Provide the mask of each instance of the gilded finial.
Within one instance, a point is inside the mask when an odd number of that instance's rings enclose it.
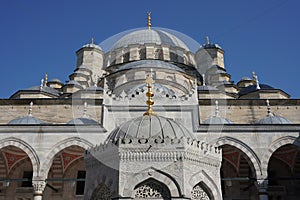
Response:
[[[45,73],[44,82],[43,81],[43,86],[47,86],[48,78],[48,73]]]
[[[146,115],[158,115],[153,111],[152,107],[154,103],[153,99],[152,99],[154,95],[154,94],[152,90],[152,84],[155,83],[155,82],[152,77],[152,73],[150,76],[147,76],[145,81],[147,85],[148,89],[147,93],[146,94],[147,98],[148,96],[148,101],[147,99],[146,103],[148,106],[148,110],[144,113],[144,117]]]
[[[209,45],[210,43],[209,37],[207,35],[206,37],[206,45]]]
[[[215,117],[219,117],[219,111],[218,100],[216,100],[215,103]]]
[[[94,37],[92,37],[91,40],[91,44],[94,44]]]
[[[29,107],[28,116],[32,116],[32,114],[33,102],[31,101],[29,105]]]
[[[148,16],[147,20],[148,18],[148,22],[147,25],[149,30],[151,27],[151,12],[149,12],[147,14]]]

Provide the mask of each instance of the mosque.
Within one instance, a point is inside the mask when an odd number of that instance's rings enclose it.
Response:
[[[202,45],[184,34],[170,29],[152,27],[149,12],[147,26],[123,32],[111,37],[98,45],[92,39],[90,43],[83,46],[76,52],[77,58],[76,66],[66,82],[45,75],[40,85],[18,90],[8,99],[0,99],[0,200],[39,200],[43,199],[62,200],[156,199],[197,200],[277,200],[281,199],[296,200],[300,194],[300,155],[299,151],[300,111],[300,101],[292,98],[285,91],[260,82],[258,75],[253,72],[250,77],[244,77],[235,84],[226,69],[223,48],[207,39]]]

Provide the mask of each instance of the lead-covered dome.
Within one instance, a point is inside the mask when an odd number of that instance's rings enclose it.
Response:
[[[102,42],[100,45],[105,52],[114,50],[122,47],[123,48],[132,45],[142,45],[150,43],[160,45],[166,45],[172,47],[178,47],[182,48],[187,51],[196,52],[201,45],[193,39],[186,35],[177,31],[169,29],[156,27],[151,27],[151,29],[144,27],[140,28],[128,30],[115,35]]]
[[[134,31],[125,35],[112,46],[112,50],[119,48],[128,46],[134,44],[141,44],[152,43],[160,45],[162,44],[167,45],[174,47],[180,47],[188,51],[189,51],[189,49],[185,43],[175,36],[165,31],[157,29],[144,29],[140,30]]]
[[[27,115],[29,116],[25,116],[19,117],[8,122],[9,125],[18,125],[16,124],[23,125],[27,125],[31,124],[29,125],[38,124],[43,124],[44,122],[35,117],[31,116]]]
[[[181,137],[195,139],[195,137],[182,125],[176,122],[171,119],[159,116],[150,115],[146,115],[141,117],[136,118],[124,123],[111,132],[107,139],[107,142],[113,142],[124,139],[130,139],[135,138],[139,139],[158,138],[164,139],[167,138],[173,139],[178,138],[183,138]]]

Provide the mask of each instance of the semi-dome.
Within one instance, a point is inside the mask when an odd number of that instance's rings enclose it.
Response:
[[[44,122],[35,117],[31,116],[28,115],[28,116],[19,117],[8,122],[8,124],[13,125],[11,124],[15,125],[18,124],[22,125],[31,124],[43,124]]]
[[[167,138],[173,139],[178,138],[178,139],[183,137],[188,138],[195,139],[195,137],[182,125],[176,122],[171,119],[160,116],[150,115],[146,115],[141,117],[136,118],[124,123],[111,132],[107,139],[107,142],[113,142],[124,139],[130,139],[135,138],[139,139],[158,138],[164,139]]]
[[[186,35],[177,31],[165,28],[151,27],[151,29],[144,27],[142,28],[138,28],[125,31],[115,35],[102,42],[100,45],[104,50],[105,52],[117,49],[122,47],[126,47],[130,45],[141,45],[149,43],[160,45],[166,45],[172,47],[179,47],[184,49],[187,51],[196,52],[201,45],[193,39]]]

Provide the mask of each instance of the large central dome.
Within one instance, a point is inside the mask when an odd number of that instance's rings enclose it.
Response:
[[[141,45],[149,43],[160,45],[167,45],[171,47],[179,47],[185,49],[186,51],[190,51],[195,52],[201,45],[193,39],[186,35],[177,31],[165,28],[151,27],[151,29],[145,28],[139,28],[126,31],[122,32],[111,37],[101,43],[100,45],[105,51],[109,51],[128,46],[138,44],[136,45]]]
[[[175,36],[165,31],[157,29],[144,29],[142,30],[138,30],[130,33],[124,36],[118,41],[113,45],[112,50],[119,48],[128,46],[134,44],[141,44],[152,43],[160,45],[162,44],[167,45],[174,47],[180,47],[188,51],[189,51],[189,49],[185,44],[185,43]]]

